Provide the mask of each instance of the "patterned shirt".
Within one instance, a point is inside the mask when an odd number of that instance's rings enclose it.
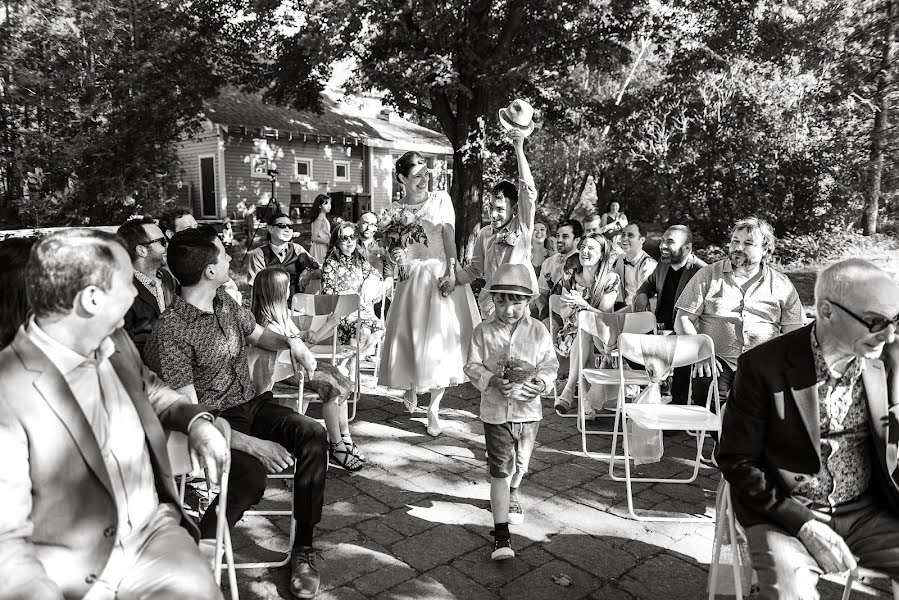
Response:
[[[565,256],[560,253],[556,253],[548,257],[543,263],[539,280],[539,289],[541,293],[549,294],[550,291],[564,275],[564,266],[569,257],[573,256],[577,251],[575,250]]]
[[[134,270],[134,274],[138,281],[148,289],[154,296],[157,302],[161,314],[166,308],[164,294],[158,273],[156,278],[149,278],[140,271]]]
[[[743,287],[733,279],[732,266],[729,258],[701,268],[684,288],[676,304],[676,309],[699,316],[696,326],[697,333],[709,335],[714,343],[716,355],[736,371],[738,357],[744,352],[781,334],[783,326],[804,324],[804,317],[800,300],[795,288],[786,275],[763,264],[757,280],[744,292]]]
[[[868,405],[864,387],[860,381],[865,362],[858,359],[852,359],[842,376],[832,372],[823,358],[813,326],[811,336],[812,351],[814,355],[819,406],[821,468],[816,476],[796,488],[794,493],[804,496],[817,504],[835,506],[855,499],[867,490],[871,479],[873,467],[869,444]]]
[[[254,331],[256,324],[251,313],[236,303],[223,289],[218,288],[211,313],[204,312],[177,296],[171,306],[159,317],[145,348],[147,365],[171,387],[177,389],[193,383],[200,403],[222,410],[245,403],[255,396],[255,388],[250,376],[246,352],[246,337]]]
[[[524,422],[542,420],[542,406],[540,396],[524,401],[505,397],[498,389],[488,384],[497,371],[497,362],[506,357],[518,358],[537,367],[536,377],[543,381],[546,389],[551,389],[559,367],[548,330],[541,322],[526,315],[517,324],[509,325],[499,320],[494,314],[474,329],[467,363],[464,370],[476,388],[481,391],[480,419],[485,423],[498,424],[509,422]]]

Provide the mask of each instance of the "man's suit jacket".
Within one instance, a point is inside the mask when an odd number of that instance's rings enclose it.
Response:
[[[133,283],[138,292],[132,306],[125,315],[124,329],[128,332],[141,355],[145,344],[151,333],[154,325],[161,313],[156,298],[144,284],[134,277]],[[177,285],[172,275],[165,269],[159,269],[157,279],[161,283],[166,307],[170,306],[177,291]]]
[[[645,294],[647,298],[651,298],[660,293],[663,288],[665,280],[670,269],[670,263],[660,261],[650,275],[641,285],[638,289],[635,295]],[[688,258],[686,263],[682,268],[684,271],[679,281],[675,294],[675,304],[687,284],[698,271],[708,264],[692,254]]]
[[[116,539],[117,509],[108,473],[92,428],[59,370],[20,328],[13,342],[0,353],[0,453],[0,599],[23,598],[81,598],[104,569]],[[116,349],[110,360],[136,410],[143,427],[160,503],[180,503],[173,483],[163,428],[185,432],[193,417],[209,408],[194,404],[168,387],[143,364],[129,336],[121,328],[112,335]],[[182,523],[196,538],[198,533],[192,521],[182,513]]]
[[[814,518],[807,500],[793,494],[794,488],[818,474],[821,465],[820,446],[819,403],[813,355],[810,340],[812,324],[761,344],[745,353],[739,359],[735,379],[723,417],[722,431],[716,453],[718,465],[731,486],[736,516],[743,526],[772,522],[795,536],[804,523]],[[899,516],[899,488],[897,484],[897,443],[899,439],[899,373],[896,360],[899,355],[899,342],[886,347],[881,360],[866,360],[862,379],[869,409],[869,427],[872,438],[873,475],[870,490],[878,494],[895,513]]]

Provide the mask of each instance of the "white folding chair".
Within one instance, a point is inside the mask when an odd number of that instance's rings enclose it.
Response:
[[[717,374],[713,375],[706,406],[686,405],[638,404],[625,402],[624,392],[625,382],[625,359],[645,366],[646,362],[642,345],[665,344],[671,359],[669,368],[691,365],[703,360],[714,359],[714,344],[708,335],[651,336],[624,333],[619,336],[618,348],[620,356],[619,364],[620,384],[609,471],[613,480],[625,482],[629,514],[636,520],[693,522],[707,522],[709,517],[671,517],[638,515],[634,512],[632,482],[681,484],[692,483],[698,476],[705,433],[711,431],[720,432],[720,404],[717,385]],[[630,463],[631,457],[628,430],[628,420],[647,430],[669,430],[696,431],[697,448],[692,475],[688,478],[666,478],[632,477]],[[617,439],[620,434],[623,439],[625,477],[615,475]],[[711,411],[712,397],[715,403],[715,412]]]
[[[855,573],[851,573],[847,576],[842,598],[842,600],[849,600],[853,587],[854,582],[860,579],[889,579],[889,576],[873,569],[869,569],[859,566]],[[894,600],[899,600],[899,582],[891,579],[891,589]]]
[[[383,345],[383,335],[380,341],[376,344],[375,348],[374,361],[360,361],[359,372],[371,372],[376,378],[379,371],[381,352]],[[387,291],[388,289],[386,282],[381,282],[380,311],[379,317],[382,324],[386,325],[385,316],[385,306],[388,295]]]
[[[623,333],[645,334],[654,332],[656,327],[656,319],[654,314],[649,312],[625,313],[598,313],[584,310],[578,314],[578,338],[575,343],[579,344],[580,350],[594,348],[620,362],[617,348],[618,334]],[[586,397],[586,383],[593,385],[614,386],[620,395],[624,390],[620,385],[620,376],[618,368],[589,368],[585,367],[580,369],[578,380],[578,429],[581,434],[583,454],[588,457],[609,458],[607,454],[591,454],[587,448],[587,435],[612,435],[614,431],[588,430],[586,424],[585,401]],[[624,365],[624,385],[646,385],[650,383],[645,371],[632,369]],[[617,411],[597,417],[612,417],[616,415]],[[593,343],[584,344],[585,338]]]
[[[352,409],[348,417],[349,422],[355,419],[358,400],[361,392],[360,383],[359,328],[359,319],[361,315],[361,300],[359,294],[348,294],[328,295],[294,294],[292,301],[292,309],[304,317],[312,317],[306,325],[314,329],[320,326],[328,315],[333,315],[343,318],[355,312],[357,317],[357,343],[355,347],[347,345],[339,345],[336,326],[332,335],[331,345],[321,344],[310,346],[310,350],[317,359],[322,358],[336,364],[338,358],[345,358],[354,355],[354,391],[351,399]]]
[[[211,566],[217,584],[221,585],[222,557],[223,553],[228,572],[230,595],[233,600],[239,599],[232,545],[226,518],[226,508],[229,480],[229,472],[221,473],[219,500],[217,507],[216,536],[213,550],[214,554]],[[188,437],[184,434],[179,432],[167,432],[167,451],[172,471],[179,493],[179,501],[183,507],[185,495],[187,475],[198,470],[195,458],[189,447]],[[230,444],[230,428],[226,425],[225,433],[226,441]]]
[[[726,545],[730,547],[734,592],[737,600],[743,600],[744,584],[750,583],[752,572],[750,567],[748,575],[743,565],[743,561],[749,558],[742,555],[742,551],[737,534],[738,524],[734,514],[729,483],[722,478],[718,491],[716,503],[716,524],[712,558],[709,576],[709,600],[714,600],[720,586],[719,576],[721,549]]]

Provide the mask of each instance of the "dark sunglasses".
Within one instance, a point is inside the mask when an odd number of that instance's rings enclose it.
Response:
[[[138,245],[145,246],[150,246],[155,243],[159,242],[163,247],[166,247],[168,243],[168,239],[165,236],[139,243]]]
[[[356,240],[356,235],[354,234],[349,234],[351,235],[346,235],[338,236],[338,240],[343,242],[352,241]]]
[[[863,319],[845,307],[832,300],[828,299],[828,302],[844,311],[847,314],[860,323],[866,326],[870,333],[878,333],[886,329],[890,324],[895,328],[899,328],[899,315],[892,318],[880,317],[875,317],[869,320]]]
[[[276,223],[271,226],[278,228],[282,230],[290,229],[292,228],[292,224],[288,223]]]

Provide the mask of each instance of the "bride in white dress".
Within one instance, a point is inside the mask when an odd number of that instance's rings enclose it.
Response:
[[[480,320],[476,303],[469,285],[456,287],[455,215],[451,200],[445,191],[428,192],[428,172],[426,160],[416,152],[407,152],[396,163],[397,180],[405,187],[405,194],[400,204],[414,212],[420,221],[428,237],[428,246],[416,242],[404,250],[394,250],[394,261],[409,265],[409,279],[397,282],[386,325],[378,383],[389,388],[406,390],[404,402],[412,413],[417,403],[417,391],[430,391],[431,398],[427,413],[429,435],[440,435],[439,406],[446,388],[467,381],[463,368],[466,362],[473,330]]]

